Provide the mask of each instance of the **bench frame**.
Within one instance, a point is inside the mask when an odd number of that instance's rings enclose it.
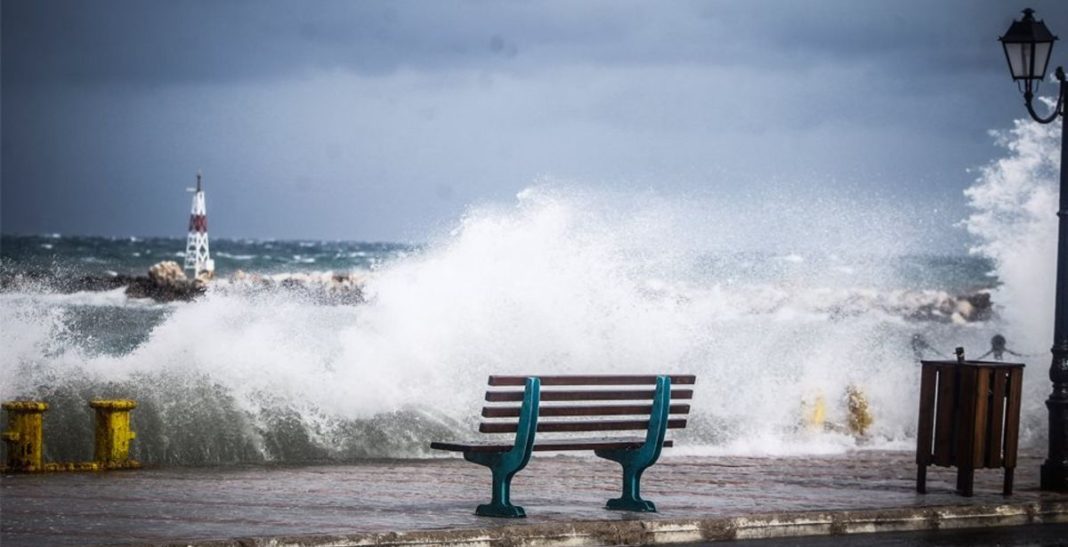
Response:
[[[540,380],[536,378],[528,378],[525,384],[523,401],[520,412],[518,428],[513,448],[506,452],[481,452],[465,451],[464,458],[468,461],[488,467],[492,473],[492,499],[490,503],[479,505],[476,510],[476,514],[482,516],[507,517],[525,517],[524,508],[511,504],[510,499],[511,481],[515,474],[526,466],[532,453],[537,425],[540,402]]]
[[[594,450],[596,456],[617,462],[622,466],[623,478],[621,497],[608,500],[607,508],[612,509],[645,512],[656,512],[655,504],[640,497],[640,480],[643,472],[659,459],[665,439],[669,416],[671,384],[669,376],[658,376],[645,443],[638,450]]]
[[[519,414],[514,444],[511,449],[503,452],[490,452],[471,450],[462,450],[465,460],[490,468],[492,475],[492,498],[490,503],[478,505],[475,513],[481,516],[515,518],[525,516],[525,509],[510,502],[511,479],[527,465],[534,449],[541,397],[541,380],[537,377],[529,377],[525,379],[522,403]],[[621,449],[609,448],[593,449],[596,456],[619,463],[622,468],[622,496],[607,501],[607,509],[643,512],[655,512],[656,508],[653,502],[643,499],[640,494],[640,482],[643,472],[657,461],[664,445],[671,411],[671,376],[660,375],[655,377],[655,388],[644,443],[638,447]],[[446,448],[444,443],[432,443],[431,448]]]

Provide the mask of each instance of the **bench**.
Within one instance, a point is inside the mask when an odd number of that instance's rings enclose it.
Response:
[[[479,432],[490,434],[515,434],[513,441],[503,438],[465,442],[432,442],[431,449],[462,452],[466,460],[490,468],[492,475],[492,501],[478,506],[476,515],[499,517],[524,517],[524,509],[510,503],[510,484],[515,474],[525,467],[534,451],[593,451],[597,456],[620,463],[623,474],[622,496],[607,501],[607,509],[656,512],[655,504],[640,497],[640,480],[643,472],[657,461],[663,448],[673,444],[666,436],[667,429],[685,428],[690,404],[672,404],[673,400],[692,400],[693,389],[673,389],[671,385],[691,385],[695,383],[694,375],[573,375],[569,376],[490,376],[485,399],[489,404],[482,409],[482,417],[487,419],[480,424]],[[542,436],[541,433],[597,433],[603,436],[591,438],[554,435]],[[645,436],[621,436],[620,432],[645,431]],[[542,390],[542,386],[572,388]]]

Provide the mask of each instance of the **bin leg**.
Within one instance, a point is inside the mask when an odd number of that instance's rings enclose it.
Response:
[[[916,489],[918,493],[926,494],[926,484],[927,466],[924,464],[918,464],[917,469]]]
[[[958,467],[957,489],[960,494],[965,497],[969,497],[973,496],[974,475],[974,469],[969,467]]]
[[[1005,471],[1003,487],[1003,496],[1011,496],[1012,494],[1014,478],[1014,467],[1007,467]]]

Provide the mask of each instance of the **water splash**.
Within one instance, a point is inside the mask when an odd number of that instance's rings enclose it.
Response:
[[[1060,166],[1060,132],[1058,127],[1037,124],[1029,120],[1017,120],[1012,130],[992,133],[999,145],[1008,150],[1008,155],[979,170],[980,175],[975,184],[964,192],[975,212],[962,223],[979,240],[971,251],[993,259],[1001,285],[994,291],[1012,338],[1030,347],[1044,347],[1052,338],[1053,299],[1055,280],[1057,222],[1056,211],[1058,195],[1057,183]]]
[[[1010,348],[1026,354],[1014,359],[1024,361],[1029,365],[1025,372],[1024,393],[1025,407],[1031,406],[1030,418],[1036,435],[1045,435],[1040,418],[1045,409],[1040,407],[1049,392],[1048,378],[1045,372],[1049,357],[1048,348],[1053,336],[1057,225],[1058,179],[1060,168],[1061,129],[1056,125],[1040,125],[1028,119],[1019,119],[1010,130],[990,132],[1007,155],[980,169],[976,183],[964,192],[974,212],[961,224],[978,240],[971,252],[992,259],[999,284],[992,295],[1001,319],[1000,326],[1010,343]]]
[[[426,454],[427,440],[472,432],[487,374],[694,372],[699,376],[691,423],[679,440],[693,449],[783,453],[842,450],[856,445],[852,437],[798,428],[804,399],[818,393],[826,402],[829,419],[844,423],[847,385],[864,388],[877,419],[871,432],[877,446],[901,446],[915,427],[917,368],[909,340],[919,330],[945,351],[960,343],[980,348],[989,336],[982,323],[959,323],[915,318],[913,310],[939,305],[949,294],[901,273],[902,258],[864,254],[870,248],[905,252],[909,237],[888,227],[878,230],[857,228],[895,215],[845,200],[815,199],[791,218],[788,196],[762,205],[776,210],[792,235],[774,241],[776,248],[761,247],[771,232],[751,210],[646,195],[635,197],[542,186],[523,191],[514,204],[473,208],[454,229],[419,251],[382,265],[366,282],[366,304],[323,307],[288,294],[212,291],[199,302],[148,309],[142,318],[144,337],[118,351],[104,351],[87,340],[117,329],[73,319],[86,313],[85,306],[39,306],[35,295],[22,295],[25,303],[1,308],[6,351],[0,358],[1,396],[36,396],[54,399],[49,442],[55,459],[74,458],[88,434],[89,417],[83,401],[91,396],[121,396],[139,399],[137,456],[148,461],[191,464],[242,461],[309,461]],[[819,230],[805,231],[818,218]]]

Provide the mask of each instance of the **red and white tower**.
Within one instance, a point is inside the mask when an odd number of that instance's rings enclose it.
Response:
[[[205,197],[202,185],[202,175],[198,170],[196,189],[188,188],[187,190],[194,193],[193,197],[185,257],[184,269],[191,270],[194,278],[203,276],[212,277],[214,270],[214,262],[210,257]]]

